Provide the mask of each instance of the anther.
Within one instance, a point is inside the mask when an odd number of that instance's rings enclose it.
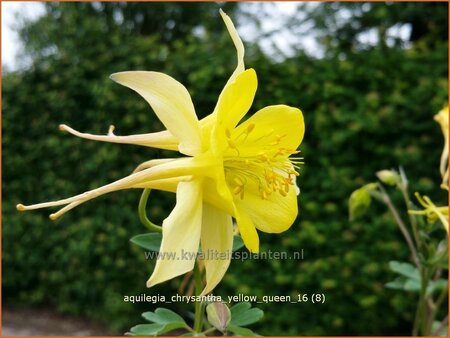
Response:
[[[255,128],[255,124],[252,123],[248,125],[247,130],[247,134],[251,133],[254,129]]]
[[[242,190],[242,186],[237,186],[233,189],[233,193],[236,194],[236,195],[241,193],[243,189]]]
[[[282,134],[284,135],[278,135],[276,136],[277,142],[280,142],[285,136],[286,138],[286,134]]]
[[[225,130],[226,137],[229,138],[231,137],[231,133],[229,129],[227,127]]]
[[[244,183],[239,177],[235,177],[233,180],[238,186],[242,186]]]
[[[228,141],[228,145],[231,146],[229,147],[235,149],[236,147],[236,145],[234,141],[230,139]]]
[[[269,159],[269,157],[264,153],[262,153],[259,155],[261,160],[264,162],[270,162]]]

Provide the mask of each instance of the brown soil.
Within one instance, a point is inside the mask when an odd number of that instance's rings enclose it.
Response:
[[[105,327],[86,319],[62,315],[50,309],[30,309],[3,307],[2,312],[2,329],[1,336],[103,336],[112,334]]]

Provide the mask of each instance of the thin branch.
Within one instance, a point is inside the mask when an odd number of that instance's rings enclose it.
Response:
[[[383,187],[379,184],[379,188],[382,192],[382,198],[384,203],[385,203],[392,214],[400,229],[404,237],[411,252],[416,267],[420,270],[421,265],[418,256],[414,243],[403,221],[398,212],[394,206],[389,196]]]

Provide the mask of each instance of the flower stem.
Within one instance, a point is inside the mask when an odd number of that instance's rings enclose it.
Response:
[[[404,173],[402,173],[402,183],[398,185],[401,192],[408,211],[413,208],[413,204],[409,198],[408,185],[406,177]],[[418,234],[417,226],[417,222],[416,218],[413,214],[408,212],[408,214],[410,222],[412,229],[412,233],[416,244],[419,251],[421,250],[422,244],[420,238]]]
[[[195,305],[195,314],[194,327],[194,331],[198,333],[202,332],[203,324],[203,313],[204,309],[203,304],[202,302],[196,302]],[[194,267],[194,273],[195,291],[195,295],[198,296],[201,294],[202,290],[202,275],[198,265],[198,261],[196,261]]]
[[[397,211],[385,189],[379,184],[379,188],[382,194],[382,200],[386,205],[392,214],[402,233],[406,241],[412,255],[413,260],[415,264],[419,271],[421,270],[421,266],[417,251],[413,241],[407,229],[405,224]]]
[[[140,220],[143,225],[147,227],[150,231],[155,232],[162,232],[162,227],[155,224],[150,221],[147,216],[146,211],[146,207],[149,195],[151,191],[151,189],[144,189],[139,202],[138,211]]]
[[[420,296],[418,306],[418,318],[416,318],[417,322],[415,325],[417,331],[421,331],[421,335],[428,336],[427,319],[428,318],[427,289],[430,277],[428,269],[424,267],[421,279],[421,285]]]
[[[206,335],[206,334],[214,332],[214,331],[217,329],[213,327],[211,328],[210,328],[202,332],[202,334]]]

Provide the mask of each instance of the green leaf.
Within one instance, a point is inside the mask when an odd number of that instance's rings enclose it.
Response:
[[[146,312],[142,314],[143,318],[154,323],[150,324],[141,324],[133,327],[128,334],[136,336],[154,336],[163,334],[172,331],[176,329],[189,329],[189,327],[186,323],[183,318],[176,313],[168,309],[164,308],[158,308],[153,312]]]
[[[131,328],[129,334],[135,336],[156,336],[158,333],[164,326],[163,324],[140,324]]]
[[[448,280],[442,278],[435,281],[430,281],[428,286],[427,289],[427,294],[431,294],[435,292],[436,291],[443,290],[443,289],[448,287]]]
[[[232,316],[236,316],[240,315],[247,310],[251,308],[251,303],[247,302],[240,302],[242,303],[237,303],[230,308],[231,314]]]
[[[398,277],[393,281],[386,283],[385,286],[387,288],[400,290],[404,290],[404,286],[405,280],[404,278]]]
[[[160,233],[146,233],[148,234],[143,234],[137,235],[131,238],[130,241],[135,244],[147,250],[154,251],[159,251],[161,244],[162,238],[162,234]]]
[[[245,328],[238,326],[233,325],[229,325],[227,330],[233,333],[237,336],[260,336],[248,328]]]
[[[136,336],[155,336],[163,334],[172,331],[176,329],[186,328],[186,325],[181,323],[171,323],[163,324],[155,323],[153,324],[140,324],[135,326],[131,328],[129,334]]]
[[[186,325],[187,325],[183,318],[173,311],[165,308],[158,308],[153,312],[144,312],[142,315],[146,320],[157,323],[164,324],[178,322],[182,323]]]
[[[371,197],[368,191],[364,186],[362,188],[355,190],[351,195],[349,199],[349,217],[350,221],[356,220],[364,214],[368,209],[371,203]]]
[[[187,329],[187,324],[179,322],[175,322],[171,323],[165,324],[163,328],[162,328],[158,331],[158,335],[159,335],[178,329]]]
[[[421,284],[419,280],[415,279],[408,278],[408,277],[401,276],[399,277],[398,277],[393,281],[385,284],[385,287],[392,289],[402,290],[407,291],[419,292],[421,288]]]
[[[406,279],[405,283],[404,284],[404,290],[407,291],[414,291],[419,292],[421,288],[421,285],[420,280],[412,279]]]
[[[243,247],[244,245],[242,238],[239,236],[235,235],[233,238],[233,244],[232,251],[236,251]]]
[[[264,316],[264,312],[258,308],[251,308],[251,304],[247,302],[242,302],[244,303],[239,303],[230,308],[231,318],[230,325],[239,326],[243,326],[251,324],[256,322],[260,320]]]
[[[416,268],[416,267],[409,263],[400,262],[396,261],[390,261],[389,264],[389,268],[393,271],[399,274],[412,279],[417,280],[420,282],[421,276],[420,278],[420,274]]]

